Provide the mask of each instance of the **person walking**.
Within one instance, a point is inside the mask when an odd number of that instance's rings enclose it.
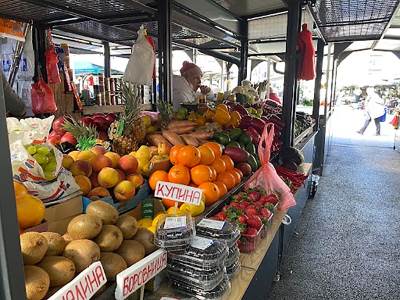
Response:
[[[361,88],[361,92],[362,92],[361,96],[365,98],[365,117],[366,119],[364,124],[361,129],[357,131],[359,134],[363,134],[369,125],[373,118],[376,128],[376,135],[380,135],[381,126],[380,125],[380,119],[385,113],[384,100],[375,92],[373,87],[369,87],[368,89],[364,87],[365,88]]]

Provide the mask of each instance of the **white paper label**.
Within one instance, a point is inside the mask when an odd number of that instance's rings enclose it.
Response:
[[[81,299],[85,300],[89,299],[107,282],[105,273],[103,268],[101,262],[95,262],[88,267],[84,270],[70,282],[63,287],[52,296],[48,299],[51,300]]]
[[[197,205],[199,205],[202,198],[203,193],[201,189],[189,186],[167,182],[162,181],[158,181],[155,189],[154,196],[158,198],[164,198],[176,201],[181,202]]]
[[[213,244],[213,240],[197,236],[195,236],[191,242],[191,244],[190,245],[195,248],[202,250],[204,250],[206,249]]]
[[[164,228],[165,229],[178,228],[187,226],[186,225],[186,216],[180,216],[178,217],[168,217],[165,219]]]
[[[202,219],[197,225],[201,227],[204,227],[213,229],[220,230],[224,227],[225,223],[225,221],[221,221],[209,219]]]
[[[131,266],[127,269],[116,275],[116,280],[117,286],[115,292],[115,299],[120,300],[125,299],[128,297],[154,277],[164,269],[167,265],[167,252],[162,249],[158,249],[158,250]]]

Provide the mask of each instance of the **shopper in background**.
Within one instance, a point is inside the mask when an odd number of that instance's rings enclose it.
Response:
[[[24,116],[26,112],[26,108],[24,103],[20,97],[14,92],[12,88],[9,84],[2,70],[0,70],[1,76],[0,81],[0,85],[1,83],[4,94],[5,104],[7,116],[19,117],[23,117]]]
[[[384,100],[375,92],[373,87],[368,88],[364,87],[361,90],[361,95],[365,100],[365,115],[366,119],[364,124],[362,128],[357,132],[360,134],[364,134],[364,133],[373,118],[376,128],[376,135],[380,135],[380,121],[381,117],[385,115],[385,111]]]
[[[201,81],[203,74],[200,68],[196,64],[184,61],[181,69],[180,70],[181,76],[175,75],[174,74],[172,82],[173,96],[172,103],[175,111],[179,109],[181,103],[194,104],[198,104],[198,96],[197,92],[198,88],[204,96],[210,92],[210,88],[206,86],[201,85]]]

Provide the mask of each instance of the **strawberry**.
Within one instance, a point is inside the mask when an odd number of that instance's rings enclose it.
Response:
[[[247,201],[243,201],[242,203],[241,201],[242,206],[245,208],[246,208],[251,204]]]
[[[257,229],[255,230],[259,230],[260,229],[262,225],[262,221],[261,221],[260,217],[259,217],[255,215],[251,216],[250,215],[247,221],[248,226]]]
[[[240,217],[239,215],[238,221],[239,223],[246,224],[247,223],[247,219],[248,219],[246,215],[241,215]]]
[[[254,237],[252,236],[256,236],[258,232],[257,231],[255,228],[249,227],[243,232],[244,235],[248,235]]]
[[[254,207],[250,206],[248,207],[244,210],[246,215],[249,217],[252,216],[256,216],[257,214],[257,209]]]
[[[224,212],[220,212],[218,213],[213,217],[217,220],[222,221],[226,220],[226,216]]]
[[[267,202],[274,204],[277,204],[279,201],[278,197],[274,194],[271,194],[267,196]]]
[[[240,206],[238,202],[232,202],[231,201],[230,206],[235,208],[239,208],[239,206]]]
[[[226,212],[229,208],[228,204],[227,206],[226,204],[222,209],[223,212]]]
[[[267,220],[268,220],[272,213],[271,212],[271,211],[266,208],[261,208],[260,211],[261,216]]]
[[[254,192],[250,192],[248,195],[248,197],[251,202],[255,202],[259,200],[261,196],[259,192],[257,191],[252,191]]]

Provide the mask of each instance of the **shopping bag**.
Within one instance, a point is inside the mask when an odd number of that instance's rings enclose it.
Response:
[[[250,178],[246,184],[245,188],[252,188],[261,187],[268,191],[276,193],[280,200],[278,209],[282,211],[286,210],[296,205],[296,202],[290,189],[278,175],[274,167],[270,162],[271,147],[274,137],[274,126],[272,123],[268,123],[264,128],[258,147],[258,153],[261,164],[261,166]]]
[[[13,179],[24,184],[29,193],[39,198],[44,202],[52,201],[57,199],[62,196],[66,196],[75,192],[79,191],[79,187],[76,183],[71,173],[62,167],[63,154],[56,148],[52,145],[44,142],[45,138],[49,133],[54,117],[44,119],[33,118],[23,119],[20,121],[14,118],[7,118],[7,124],[10,147],[11,160],[13,175]],[[45,171],[35,158],[35,154],[32,155],[28,152],[27,145],[39,145],[47,148],[54,153],[55,168],[52,174],[52,179],[46,178]]]
[[[297,79],[302,80],[313,80],[315,77],[315,51],[313,42],[312,37],[312,33],[307,29],[307,24],[302,24],[302,31],[298,34],[298,38],[297,45],[300,56]]]
[[[130,56],[124,75],[124,80],[131,83],[141,85],[152,85],[153,81],[153,76],[155,61],[155,55],[154,50],[150,43],[146,37],[146,33],[144,28],[142,24],[138,32],[138,37],[133,47],[131,56]]]
[[[31,94],[32,106],[32,110],[34,114],[42,114],[49,113],[51,114],[56,112],[57,108],[53,92],[44,80],[41,77],[38,81],[32,84]]]
[[[385,113],[380,117],[379,118],[379,122],[385,122],[386,120],[387,115],[387,111],[385,108]]]
[[[56,84],[61,82],[61,78],[60,77],[58,63],[59,63],[58,58],[54,44],[52,40],[51,31],[49,30],[48,29],[47,34],[48,46],[45,52],[46,66],[47,78],[47,82],[51,84]]]
[[[397,112],[390,123],[395,129],[398,129],[399,125],[399,116]]]

